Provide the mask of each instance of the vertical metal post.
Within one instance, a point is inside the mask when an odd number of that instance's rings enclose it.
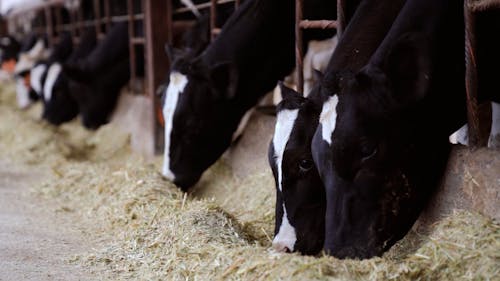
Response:
[[[154,122],[154,147],[156,153],[160,153],[163,149],[163,129],[156,117],[158,110],[161,110],[161,102],[159,97],[155,95],[156,90],[162,82],[165,74],[169,68],[168,61],[164,51],[164,45],[168,39],[168,35],[163,28],[165,21],[165,12],[167,9],[169,1],[151,1],[145,0],[144,11],[144,18],[146,45],[146,64],[147,90],[153,106],[153,110],[151,114],[151,121]]]
[[[348,0],[337,0],[337,23],[338,21],[337,28],[337,36],[340,40],[340,38],[346,26],[346,3],[344,3]]]
[[[78,30],[79,36],[80,38],[84,31],[84,18],[82,8],[80,8],[77,10],[77,14]]]
[[[135,92],[134,82],[136,81],[136,60],[135,45],[133,42],[134,36],[135,38],[134,25],[134,20],[133,1],[131,0],[127,0],[128,23],[129,43],[129,47],[130,69],[131,79],[129,83],[129,87],[132,92]]]
[[[56,21],[55,32],[56,30],[58,40],[60,40],[60,37],[63,30],[62,21],[62,17],[61,12],[62,14],[61,7],[59,6],[55,6],[54,9],[55,9],[56,17]]]
[[[210,34],[212,42],[215,39],[216,35],[214,31],[215,31],[217,27],[216,28],[217,9],[217,0],[211,0],[210,13]]]
[[[480,136],[478,104],[477,96],[478,88],[477,82],[478,78],[476,59],[476,49],[475,26],[476,15],[468,6],[468,1],[464,1],[465,28],[465,48],[466,67],[465,82],[467,102],[469,147],[477,147],[480,143]]]
[[[107,32],[108,32],[111,26],[111,16],[110,5],[109,0],[104,0],[105,17],[106,31]]]
[[[303,32],[300,26],[300,22],[302,21],[303,15],[302,9],[303,7],[303,0],[296,0],[295,15],[296,13],[295,25],[296,47],[295,54],[296,60],[297,92],[303,94],[303,86],[304,82],[303,71],[303,37],[302,39]]]
[[[101,21],[100,4],[100,0],[94,0],[94,23],[96,31],[96,35],[98,39],[101,39],[102,36],[101,31]]]
[[[173,11],[172,4],[172,0],[166,0],[166,24],[167,42],[170,44],[174,43],[173,42],[173,22],[172,17]]]

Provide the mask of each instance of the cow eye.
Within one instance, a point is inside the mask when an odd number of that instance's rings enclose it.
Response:
[[[365,143],[361,145],[361,157],[362,157],[361,161],[363,162],[370,159],[376,155],[377,151],[377,147],[375,144],[371,144]]]
[[[306,172],[312,169],[313,167],[313,161],[310,159],[304,159],[300,161],[299,165],[300,171],[305,172]]]

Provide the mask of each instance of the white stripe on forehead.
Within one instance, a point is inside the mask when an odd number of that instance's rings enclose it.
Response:
[[[294,251],[294,247],[297,239],[296,234],[295,228],[291,225],[288,219],[286,209],[283,203],[283,215],[282,220],[279,231],[273,240],[273,245],[279,250],[284,251],[284,246],[292,252]]]
[[[322,111],[320,117],[320,123],[322,126],[322,137],[324,141],[328,142],[329,145],[331,145],[331,137],[336,125],[336,121],[337,115],[336,109],[338,102],[338,95],[334,95],[328,99],[323,105]]]
[[[58,63],[55,63],[50,66],[47,74],[46,81],[44,87],[44,98],[46,102],[49,102],[51,99],[54,85],[62,70],[62,66]]]
[[[165,103],[163,107],[163,115],[165,123],[165,135],[164,158],[162,174],[167,178],[171,180],[175,180],[175,176],[170,169],[170,152],[171,136],[173,124],[173,119],[176,108],[178,102],[179,96],[184,90],[188,82],[188,80],[186,76],[178,72],[172,72],[170,75],[170,81],[168,86],[166,90],[166,94]]]
[[[30,77],[30,83],[35,92],[40,96],[42,92],[42,76],[46,70],[47,66],[44,64],[40,64],[35,67],[31,70]]]
[[[282,190],[282,166],[283,156],[284,152],[292,131],[296,118],[297,118],[299,109],[289,110],[285,109],[278,112],[277,117],[274,136],[273,137],[273,143],[278,175],[278,187],[281,192]]]

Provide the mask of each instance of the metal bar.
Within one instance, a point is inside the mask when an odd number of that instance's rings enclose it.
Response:
[[[128,25],[129,41],[129,56],[130,70],[131,78],[129,82],[129,87],[132,93],[136,92],[135,91],[134,83],[136,80],[136,59],[135,46],[132,40],[135,36],[134,28],[133,5],[133,1],[131,0],[127,0]]]
[[[215,39],[216,35],[213,31],[218,27],[216,27],[217,9],[217,0],[211,0],[210,13],[210,23],[211,37],[211,41],[213,41]]]
[[[106,31],[109,31],[111,26],[111,18],[110,5],[109,0],[104,0],[105,17]]]
[[[77,12],[77,20],[78,24],[79,36],[81,36],[83,34],[84,30],[84,22],[83,11],[80,7]]]
[[[101,19],[100,12],[100,0],[94,0],[94,12],[95,14],[94,23],[96,31],[96,34],[98,39],[102,38],[101,34],[101,30],[100,17]]]
[[[340,40],[340,38],[346,26],[346,1],[348,0],[337,0],[337,36]]]
[[[54,9],[55,9],[56,17],[56,27],[55,29],[57,33],[61,32],[61,27],[63,23],[62,22],[62,17],[61,12],[62,14],[61,7],[59,6],[55,6]]]
[[[221,28],[216,28],[212,29],[212,35],[215,36],[219,34],[220,34],[221,30]]]
[[[303,40],[302,36],[303,34],[302,29],[299,24],[302,22],[303,14],[303,0],[296,0],[296,4],[295,11],[296,9],[295,30],[296,42],[295,46],[296,68],[296,74],[297,92],[302,94],[303,92],[304,77],[303,74]]]
[[[46,30],[48,41],[49,48],[54,46],[54,33],[53,28],[52,15],[51,8],[49,7],[45,7],[44,9],[45,13],[46,25]]]
[[[73,42],[74,43],[76,44],[76,30],[75,26],[77,23],[75,19],[75,15],[74,11],[70,10],[68,11],[69,13],[70,18],[69,31],[70,31]],[[65,26],[63,23],[62,28],[64,30],[65,30]]]
[[[469,147],[476,147],[480,145],[480,132],[478,104],[477,96],[478,90],[478,77],[476,59],[476,43],[475,32],[476,16],[467,5],[468,1],[465,1],[464,6],[465,10],[464,14],[465,20],[465,42],[466,50],[465,48],[466,69],[465,82],[467,103],[468,123]]]
[[[144,24],[145,28],[146,48],[146,78],[146,89],[151,100],[153,108],[151,115],[151,120],[153,124],[154,147],[155,153],[160,153],[163,149],[163,129],[157,117],[157,113],[161,111],[161,100],[155,93],[164,78],[164,74],[169,70],[169,63],[164,51],[164,45],[168,40],[168,32],[165,32],[163,28],[157,28],[165,25],[165,11],[169,10],[168,8],[170,0],[167,1],[144,1],[144,7],[145,19]]]
[[[134,46],[135,45],[145,44],[146,42],[145,38],[137,37],[133,38],[131,38],[131,42]]]
[[[211,6],[211,2],[208,2],[196,5],[193,6],[200,10],[203,9],[210,8]],[[189,8],[185,7],[177,9],[174,12],[173,10],[173,14],[177,14],[189,12],[191,11]],[[219,4],[223,4],[236,2],[236,0],[219,0],[218,3]]]
[[[337,21],[325,20],[301,20],[299,24],[300,28],[305,29],[335,29],[339,26]]]
[[[172,0],[167,0],[166,5],[166,23],[167,37],[167,41],[169,44],[173,44],[173,11]]]

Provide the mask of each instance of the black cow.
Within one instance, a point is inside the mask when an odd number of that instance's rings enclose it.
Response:
[[[307,99],[290,89],[282,87],[283,101],[278,105],[276,128],[274,136],[270,145],[268,157],[276,182],[277,195],[276,208],[276,225],[273,246],[277,251],[298,251],[305,254],[316,254],[322,249],[324,240],[326,199],[324,187],[313,161],[311,153],[311,143],[319,121],[323,96],[331,91],[338,92],[339,80],[344,73],[358,70],[367,62],[384,38],[405,1],[401,0],[380,1],[374,0],[363,0],[360,4],[353,17],[342,36],[331,58],[324,78],[319,72],[315,81],[322,81],[315,86]]]
[[[407,233],[438,184],[446,165],[450,150],[448,137],[464,118],[464,42],[463,1],[449,0],[408,0],[397,18],[390,31],[367,65],[346,80],[338,94],[330,92],[323,105],[320,122],[312,142],[313,158],[325,185],[327,202],[325,243],[324,248],[326,252],[341,258],[367,258],[382,254]]]
[[[121,89],[130,80],[129,55],[129,40],[128,27],[126,23],[118,23],[112,26],[106,36],[86,58],[75,63],[68,63],[63,65],[63,75],[69,78],[69,91],[73,98],[77,101],[82,120],[83,125],[90,129],[96,129],[100,126],[108,122],[111,114],[115,108]]]
[[[288,0],[273,1],[261,0],[247,1],[231,16],[214,42],[198,57],[172,65],[169,84],[165,93],[166,101],[163,110],[165,121],[165,155],[163,169],[163,175],[174,182],[184,190],[195,184],[206,169],[217,160],[228,147],[241,119],[246,112],[257,103],[259,99],[275,86],[278,80],[284,77],[294,68],[294,1]],[[318,16],[326,18],[325,13],[335,14],[335,1],[325,1]]]
[[[62,67],[63,63],[76,64],[87,57],[95,47],[97,43],[95,28],[87,28],[81,36],[79,45],[74,50],[66,60],[62,59],[54,61],[45,65],[45,73],[42,75],[41,92],[44,102],[44,108],[42,117],[52,124],[57,125],[70,121],[78,115],[79,112],[77,100],[69,93],[69,81],[62,71]]]

